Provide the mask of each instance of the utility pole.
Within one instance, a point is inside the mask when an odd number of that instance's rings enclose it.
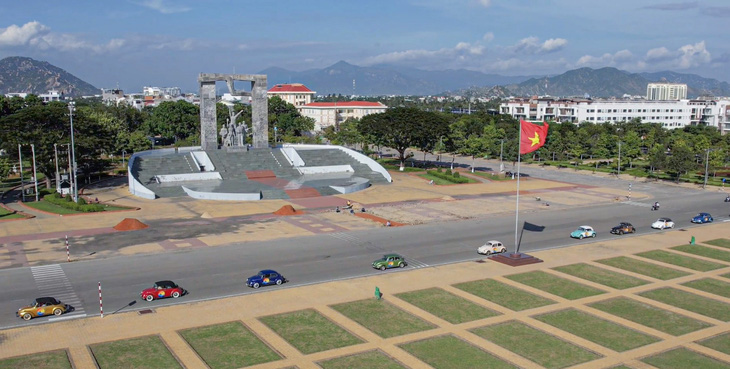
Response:
[[[21,149],[22,145],[18,143],[19,157],[20,173],[21,183],[21,187],[22,201],[25,202],[25,195],[24,182],[23,176],[22,155],[22,151]]]
[[[77,181],[76,173],[77,167],[75,156],[74,134],[73,123],[73,113],[75,109],[73,101],[70,101],[68,105],[70,121],[71,139],[72,168],[72,173],[70,174],[74,177],[73,184],[73,198],[75,202],[78,202]]]
[[[618,172],[617,172],[619,177],[620,176],[621,156],[621,141],[619,141],[618,144],[618,163],[617,168]]]
[[[504,170],[503,159],[503,149],[504,139],[501,139],[500,152],[500,173]]]
[[[32,153],[33,173],[34,184],[35,196],[35,201],[37,202],[39,201],[38,186],[37,174],[36,165],[35,155],[34,144],[31,144]]]
[[[58,163],[58,158],[57,145],[58,144],[54,143],[54,148],[55,168],[55,181],[56,191],[58,191],[60,183],[60,177]]]
[[[714,151],[714,149],[709,148],[707,149],[706,150],[705,170],[704,180],[703,189],[705,189],[707,184],[708,179],[709,159],[709,153],[710,151]]]

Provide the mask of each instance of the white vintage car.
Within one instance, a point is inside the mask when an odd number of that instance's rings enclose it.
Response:
[[[479,254],[488,255],[498,253],[502,253],[506,252],[506,248],[500,241],[492,240],[487,242],[476,250]]]
[[[651,228],[658,229],[674,228],[675,224],[671,219],[667,218],[659,218],[658,220],[653,223],[652,222]]]

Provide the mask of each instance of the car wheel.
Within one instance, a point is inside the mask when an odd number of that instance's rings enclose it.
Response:
[[[623,235],[624,233],[623,229],[622,231],[621,229],[618,233],[619,235]]]
[[[400,264],[399,267],[400,268],[404,268],[406,266],[405,263],[406,262],[404,262]]]
[[[25,320],[28,321],[32,319],[32,315],[30,313],[26,313],[21,317]]]
[[[57,308],[53,310],[53,314],[57,316],[61,315],[64,312],[59,308]]]
[[[488,256],[491,255],[492,251],[491,253],[491,250],[488,251],[484,254]]]
[[[252,287],[255,289],[258,289],[260,286],[260,284],[258,283],[254,283]]]
[[[500,250],[500,253],[505,253],[506,252],[506,248],[504,248]]]
[[[150,302],[154,300],[154,296],[152,295],[147,295],[145,298],[146,301]]]
[[[386,270],[386,267],[383,265],[381,265],[379,269],[382,271]]]
[[[180,297],[180,293],[179,291],[175,291],[172,293],[172,297],[175,298],[176,298]]]
[[[276,282],[277,285],[281,285],[282,284],[282,280],[280,279],[279,278]]]
[[[580,240],[581,238],[581,240],[585,237],[581,234],[579,237]]]
[[[594,238],[597,236],[596,232],[595,234],[594,232],[591,237]]]

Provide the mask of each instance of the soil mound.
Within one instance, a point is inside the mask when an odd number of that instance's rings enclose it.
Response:
[[[366,213],[355,213],[354,215],[358,217],[366,219],[380,223],[384,225],[388,222],[388,220],[378,216],[372,214]],[[406,224],[393,221],[392,220],[391,225],[393,227],[405,226]]]
[[[275,212],[274,213],[274,214],[279,215],[297,215],[305,213],[302,211],[298,211],[295,209],[290,205],[285,205]]]
[[[128,231],[145,229],[149,227],[149,226],[143,223],[136,219],[132,218],[126,218],[115,226],[113,228],[119,231]]]
[[[204,212],[201,216],[201,218],[208,219],[213,218],[213,216],[211,216],[208,212]]]

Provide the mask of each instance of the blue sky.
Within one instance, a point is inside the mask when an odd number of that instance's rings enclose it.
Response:
[[[330,1],[168,0],[69,1],[24,0],[0,2],[0,57],[25,56],[49,62],[100,88],[120,87],[129,92],[140,92],[143,86],[178,86],[187,91],[196,91],[198,73],[239,73],[254,74],[273,66],[298,71],[329,66],[341,60],[363,66],[382,64],[405,65],[427,70],[466,69],[505,75],[553,75],[581,67],[597,68],[610,66],[633,72],[670,70],[730,81],[730,0],[671,1],[663,0],[449,0]]]

